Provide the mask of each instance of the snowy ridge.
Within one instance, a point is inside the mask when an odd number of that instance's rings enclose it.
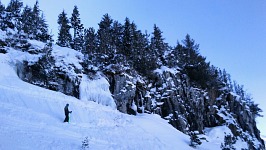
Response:
[[[0,149],[10,150],[17,149],[72,149],[80,149],[84,139],[88,136],[89,149],[119,149],[123,150],[138,149],[171,149],[179,147],[186,149],[193,149],[189,146],[189,137],[178,131],[157,115],[149,115],[145,114],[137,116],[130,116],[119,112],[108,106],[103,106],[91,101],[81,101],[75,98],[65,95],[61,93],[52,91],[35,86],[22,81],[17,76],[14,67],[9,65],[11,61],[8,54],[0,54],[0,68],[6,72],[0,74],[0,115],[1,119],[0,130]],[[64,115],[63,109],[66,103],[70,103],[70,108],[73,112],[71,115],[71,124],[63,123]]]

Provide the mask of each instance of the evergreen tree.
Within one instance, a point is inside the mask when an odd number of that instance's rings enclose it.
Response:
[[[139,56],[141,52],[142,54],[142,51],[145,47],[146,45],[142,42],[144,42],[144,37],[141,32],[142,31],[138,30],[136,25],[133,21],[131,24],[132,40],[131,53],[132,56],[129,57],[134,61],[132,62],[136,62],[138,58],[138,54]]]
[[[111,38],[110,49],[111,53],[109,55],[109,61],[111,65],[112,63],[112,69],[117,71],[121,71],[126,68],[119,66],[128,66],[128,62],[126,58],[121,52],[123,46],[122,41],[123,29],[123,25],[121,24],[117,21],[113,21],[113,23],[111,29]]]
[[[21,15],[21,31],[22,29],[25,34],[26,32],[27,37],[31,39],[35,39],[40,41],[47,42],[51,37],[48,32],[48,26],[45,20],[43,13],[41,14],[40,15],[41,11],[39,8],[39,4],[37,0],[36,2],[33,9],[28,6],[24,7],[23,11]]]
[[[179,50],[183,48],[181,44],[180,45],[178,41],[177,45],[178,46],[176,46],[172,49],[169,51],[168,55],[166,55],[167,66],[168,65],[170,67],[178,68],[179,66],[179,60],[178,55],[179,55],[178,53],[182,50]]]
[[[234,82],[234,91],[239,97],[240,95],[240,99],[243,100],[245,99],[245,93],[244,86],[243,85],[239,85],[235,80]]]
[[[58,37],[56,44],[63,47],[67,47],[71,48],[71,44],[72,38],[70,32],[71,25],[70,27],[69,22],[69,21],[67,17],[67,15],[64,11],[63,9],[63,11],[58,17],[59,30]]]
[[[6,8],[6,15],[4,19],[6,26],[5,28],[8,28],[6,27],[13,29],[16,27],[17,28],[19,28],[19,21],[21,16],[20,14],[23,4],[24,3],[19,0],[11,0],[7,7]]]
[[[232,136],[229,134],[230,135],[225,135],[224,139],[224,143],[221,143],[220,149],[221,148],[223,150],[235,150],[236,149],[233,145],[235,144],[237,139],[235,138],[237,137]]]
[[[11,0],[7,7],[6,6],[6,10],[9,14],[10,12],[11,17],[20,17],[21,7],[22,9],[23,4],[24,3],[19,0]]]
[[[130,59],[132,59],[133,63],[133,67],[140,72],[142,72],[150,66],[146,66],[146,64],[150,64],[148,63],[150,52],[144,50],[150,50],[149,47],[149,42],[146,36],[147,35],[142,34],[140,30],[137,30],[137,25],[136,27],[135,23],[131,23],[132,37],[132,46]]]
[[[198,146],[196,145],[201,145],[202,143],[199,138],[197,134],[200,134],[196,131],[192,131],[189,133],[190,137],[190,146],[195,148]]]
[[[99,52],[108,56],[109,57],[114,54],[114,51],[112,43],[112,25],[113,21],[109,15],[107,14],[105,14],[102,19],[100,23],[98,24],[99,26],[98,33],[97,31],[97,36],[98,52]]]
[[[95,32],[95,29],[91,27],[87,29],[85,29],[84,34],[84,47],[82,52],[83,54],[92,55],[96,52],[97,46],[97,36]]]
[[[120,53],[122,48],[122,41],[123,29],[123,25],[118,22],[119,21],[114,21],[112,28],[112,44],[114,47],[115,53]]]
[[[179,55],[180,61],[182,65],[181,67],[184,68],[189,67],[193,67],[191,66],[197,65],[198,62],[197,62],[198,57],[200,57],[199,52],[199,45],[195,43],[194,39],[192,39],[191,40],[190,35],[187,34],[185,38],[185,40],[183,40],[183,45],[184,45],[180,50]]]
[[[39,18],[40,14],[39,4],[38,0],[37,0],[35,4],[34,5],[32,12],[32,20],[33,26],[32,30],[33,34],[31,38],[34,39],[36,39],[36,35],[37,35],[39,31],[38,30],[39,23],[40,21],[40,16]]]
[[[199,52],[199,45],[195,43],[196,42],[192,39],[191,39],[189,35],[186,35],[185,40],[183,40],[183,42],[184,46],[180,47],[178,54],[181,66],[180,66],[186,73],[194,83],[195,83],[203,88],[209,88],[210,80],[210,63],[205,62],[206,58],[200,55]]]
[[[158,64],[159,66],[166,63],[164,57],[164,53],[167,49],[168,51],[168,45],[164,42],[164,38],[162,36],[162,32],[155,24],[154,26],[154,30],[152,34],[150,48],[151,46],[151,48],[155,53],[155,55],[158,59],[159,57]]]
[[[154,51],[150,47],[149,35],[147,33],[140,35],[140,32],[139,34],[140,38],[139,39],[139,47],[138,49],[140,50],[137,50],[139,54],[138,57],[134,63],[135,65],[136,70],[142,74],[148,77],[150,77],[152,73],[151,73],[155,68],[156,70],[157,64],[157,58]]]
[[[88,65],[91,64],[93,64],[93,62],[97,63],[98,62],[94,61],[97,57],[97,55],[95,55],[97,48],[97,37],[95,31],[95,29],[91,27],[87,29],[85,29],[84,34],[84,45],[82,51],[81,51],[84,55],[84,68],[85,70],[88,69]]]
[[[32,8],[27,5],[26,5],[23,10],[21,16],[21,28],[24,32],[25,34],[26,32],[27,36],[28,38],[30,34],[32,37],[33,31],[33,21],[32,23],[33,19]]]
[[[262,117],[264,116],[259,113],[263,112],[261,108],[259,108],[258,104],[255,104],[253,100],[252,102],[250,98],[250,102],[248,106],[249,106],[250,111],[254,117]]]
[[[82,23],[81,25],[81,21],[79,16],[80,16],[78,9],[77,5],[76,7],[75,5],[74,7],[71,19],[69,20],[71,20],[71,24],[74,31],[73,42],[73,46],[72,48],[76,50],[81,50],[83,46],[83,40],[84,42],[83,36],[84,38],[83,34],[83,30],[84,28]]]
[[[263,112],[261,108],[260,109],[257,103],[256,105],[254,101],[253,100],[253,99],[250,94],[249,94],[244,90],[244,86],[242,85],[237,84],[236,80],[235,82],[234,80],[234,92],[240,97],[240,101],[241,100],[248,106],[249,110],[255,118],[256,117],[262,117],[264,116],[259,113]]]
[[[48,27],[48,23],[47,25],[46,21],[44,17],[44,15],[42,12],[40,19],[39,17],[38,28],[37,26],[38,31],[36,36],[36,40],[39,40],[43,42],[47,42],[47,41],[51,40],[52,36],[49,34]]]
[[[132,28],[131,28],[132,26],[130,22],[129,18],[126,18],[125,20],[123,34],[122,42],[123,44],[121,52],[128,58],[132,55],[131,53],[132,51],[133,41],[132,37],[133,38]]]
[[[219,78],[219,73],[218,68],[212,65],[211,65],[209,69],[209,77],[210,75],[209,79],[208,83],[209,81],[209,86],[210,88],[219,89],[224,87],[224,85],[223,85],[221,80]]]
[[[6,26],[4,21],[6,12],[5,11],[5,7],[1,2],[0,0],[0,29],[3,30],[4,30]]]
[[[2,16],[5,12],[5,7],[1,2],[0,0],[0,17],[2,17]]]

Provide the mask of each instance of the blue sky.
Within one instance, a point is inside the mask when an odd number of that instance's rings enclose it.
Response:
[[[159,0],[39,0],[41,10],[43,11],[47,21],[54,35],[57,36],[58,27],[57,22],[58,16],[64,8],[70,18],[74,5],[78,6],[81,16],[81,20],[86,28],[91,27],[98,28],[98,24],[104,14],[108,13],[113,19],[123,23],[126,17],[135,22],[139,29],[143,31],[147,30],[151,34],[154,23],[163,31],[163,35],[167,42],[172,46],[176,45],[177,40],[181,41],[186,34],[190,34],[200,46],[200,53],[208,59],[213,65],[226,70],[239,84],[243,84],[246,90],[251,93],[254,100],[264,110],[263,114],[265,117],[257,119],[258,126],[262,133],[266,136],[266,95],[265,97],[266,90],[265,86],[266,82],[266,0],[257,0],[253,1],[247,0],[192,0],[167,0],[163,1]],[[36,0],[22,0],[25,5],[33,6]],[[6,6],[10,0],[1,0]]]

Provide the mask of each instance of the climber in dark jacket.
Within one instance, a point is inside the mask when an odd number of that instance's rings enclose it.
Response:
[[[73,113],[72,112],[71,110],[70,112],[68,108],[69,104],[65,104],[67,105],[64,107],[65,117],[64,123],[65,122],[69,122],[69,113]]]

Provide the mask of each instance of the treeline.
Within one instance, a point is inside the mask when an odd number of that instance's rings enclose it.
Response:
[[[38,1],[36,1],[36,2],[33,8],[32,8],[28,6],[23,7],[23,3],[19,0],[11,0],[7,6],[5,9],[5,7],[0,1],[0,26],[1,30],[6,31],[9,29],[12,29],[16,31],[20,36],[24,36],[26,38],[33,39],[41,41],[46,42],[52,38],[50,34],[49,36],[48,30],[48,26],[44,18],[44,16],[39,8]]]
[[[252,113],[256,116],[260,116],[261,109],[254,102],[251,97],[244,89],[244,87],[231,80],[230,76],[227,72],[216,67],[207,62],[205,57],[200,54],[199,49],[199,45],[188,35],[179,43],[173,47],[166,43],[161,30],[157,25],[154,25],[152,33],[143,32],[137,28],[137,25],[128,18],[122,23],[112,19],[109,14],[105,14],[99,24],[99,27],[96,31],[93,27],[85,28],[81,21],[78,7],[75,5],[73,11],[69,19],[65,11],[59,14],[57,22],[59,26],[58,37],[56,41],[57,45],[74,49],[84,54],[84,71],[86,72],[92,69],[91,66],[95,66],[101,70],[110,69],[120,72],[131,70],[133,69],[141,75],[152,79],[152,71],[163,66],[179,69],[180,71],[188,76],[193,84],[193,86],[208,90],[213,89],[225,89],[229,92],[233,92],[239,95],[241,100],[245,102]],[[0,3],[0,29],[6,31],[10,29],[17,31],[18,36],[22,36],[26,38],[47,42],[52,41],[52,37],[48,32],[48,26],[43,15],[40,10],[38,0],[32,8],[28,6],[23,7],[23,3],[19,0],[11,0],[6,8]]]

